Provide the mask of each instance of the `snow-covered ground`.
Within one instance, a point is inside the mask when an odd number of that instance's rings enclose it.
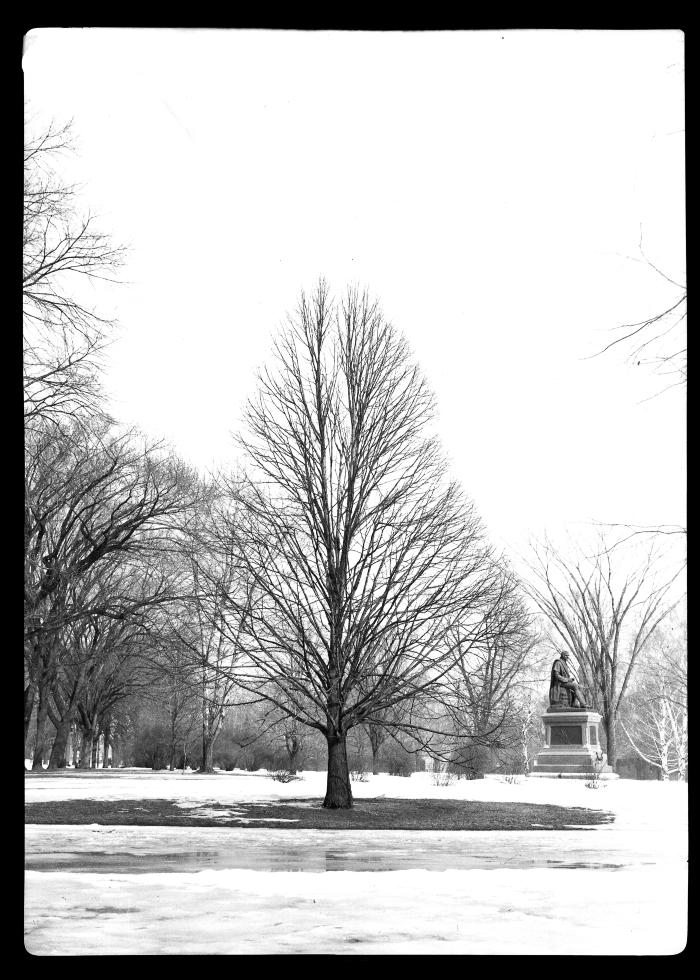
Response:
[[[77,863],[82,870],[27,870],[25,901],[27,950],[37,954],[140,953],[444,953],[673,954],[685,947],[687,927],[687,785],[619,779],[589,790],[582,781],[486,779],[436,787],[429,773],[406,778],[381,775],[353,785],[355,797],[433,798],[544,803],[610,810],[616,822],[584,830],[512,832],[295,831],[286,829],[27,826],[26,843],[30,867]],[[27,801],[67,799],[174,799],[183,804],[321,797],[325,790],[325,774],[309,772],[290,784],[275,783],[266,773],[219,773],[213,776],[123,770],[27,778]],[[103,870],[86,871],[92,861]]]

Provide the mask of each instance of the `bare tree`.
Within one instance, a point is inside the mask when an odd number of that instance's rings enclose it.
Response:
[[[248,436],[241,441],[252,471],[248,481],[229,481],[225,489],[242,507],[242,520],[231,521],[223,511],[219,527],[223,546],[235,542],[240,568],[238,588],[227,597],[226,616],[237,627],[243,623],[247,672],[239,675],[241,685],[258,692],[325,736],[328,748],[328,779],[324,807],[352,807],[345,738],[349,730],[406,701],[435,690],[455,659],[449,631],[456,616],[480,619],[489,612],[497,589],[498,569],[474,510],[454,483],[449,483],[436,439],[428,432],[434,402],[404,342],[370,298],[351,289],[339,307],[333,304],[322,281],[310,299],[302,294],[297,313],[275,344],[276,370],[261,374],[259,394],[247,410]]]
[[[171,612],[168,631],[171,638],[171,656],[166,658],[166,669],[175,674],[181,684],[189,685],[191,691],[196,691],[200,706],[202,741],[202,761],[200,771],[206,773],[213,772],[214,748],[228,710],[234,705],[236,695],[235,668],[241,654],[241,621],[234,627],[231,619],[223,628],[224,604],[237,582],[237,559],[231,547],[218,550],[212,546],[212,494],[210,486],[189,521],[179,546],[184,575],[180,599]]]
[[[188,669],[190,658],[190,651],[186,650],[181,651],[181,662],[178,666],[178,652],[168,633],[167,669],[158,677],[158,700],[165,708],[167,716],[168,740],[168,766],[171,772],[176,768],[178,750],[181,750],[183,771],[186,765],[187,747],[201,723],[203,707],[200,695],[200,687],[191,676]]]
[[[531,567],[536,579],[527,586],[530,595],[549,623],[554,635],[576,658],[584,676],[580,679],[589,690],[594,706],[601,714],[606,735],[609,764],[614,767],[617,754],[617,725],[619,713],[640,655],[661,623],[675,605],[670,599],[671,588],[679,572],[659,583],[655,567],[658,556],[652,550],[647,554],[643,563],[633,571],[616,571],[614,564],[622,565],[621,553],[612,551],[602,538],[596,554],[590,557],[574,547],[570,557],[557,553],[549,542],[533,545],[534,559]]]
[[[364,726],[370,743],[372,758],[371,763],[373,775],[379,774],[379,754],[382,747],[392,733],[397,732],[402,720],[402,703],[386,709],[374,710],[371,719],[366,722]]]
[[[95,768],[98,763],[100,738],[104,739],[105,759],[111,738],[112,718],[117,706],[138,693],[147,692],[154,682],[154,675],[144,648],[144,635],[129,636],[127,631],[122,631],[122,635],[105,641],[102,656],[95,658],[78,702],[78,723],[82,736],[80,768]]]
[[[637,681],[630,693],[621,721],[623,729],[634,751],[648,763],[660,771],[661,778],[665,780],[676,774],[679,779],[686,779],[688,755],[687,650],[687,624],[671,616],[659,627],[651,641],[647,653],[639,667]]]
[[[92,617],[136,621],[148,609],[172,599],[173,570],[163,562],[172,546],[173,517],[189,507],[197,489],[192,472],[169,454],[140,440],[133,431],[117,433],[101,422],[95,425],[75,422],[68,427],[60,426],[28,433],[25,502],[25,733],[37,697],[37,757],[42,744],[53,689],[57,684],[67,627]]]
[[[149,586],[147,570],[137,581],[131,613],[118,618],[97,614],[72,621],[64,629],[55,631],[58,649],[55,659],[55,678],[47,693],[48,715],[56,730],[48,765],[49,770],[65,767],[68,736],[77,718],[81,719],[82,727],[92,746],[100,728],[105,740],[105,760],[111,736],[111,713],[117,704],[151,684],[154,674],[150,656],[145,655],[152,641],[147,621],[150,604],[138,606]],[[43,752],[44,732],[38,730],[34,760],[35,768],[39,767]],[[90,719],[86,729],[84,721]]]
[[[101,356],[112,326],[112,322],[101,316],[82,299],[85,283],[98,280],[112,280],[123,259],[123,249],[114,246],[108,237],[96,229],[93,216],[77,213],[76,188],[65,183],[57,174],[57,159],[71,149],[70,126],[59,127],[52,124],[37,135],[32,135],[32,125],[27,121],[24,157],[23,284],[24,316],[24,393],[26,426],[52,422],[86,412],[104,414],[99,383]]]
[[[525,607],[520,586],[511,573],[503,575],[498,600],[482,622],[474,624],[455,622],[454,639],[458,655],[453,676],[455,687],[455,724],[458,729],[466,730],[483,744],[496,748],[511,744],[518,738],[517,707],[519,688],[526,680],[532,652],[539,641],[531,616]]]

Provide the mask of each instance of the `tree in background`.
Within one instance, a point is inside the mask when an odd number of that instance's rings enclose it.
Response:
[[[104,739],[103,758],[106,762],[112,740],[112,719],[119,704],[139,692],[149,689],[154,681],[154,673],[149,654],[150,638],[147,621],[135,614],[121,619],[96,615],[73,622],[62,633],[62,652],[57,665],[57,681],[51,693],[48,712],[55,729],[48,768],[54,770],[65,766],[68,736],[75,727],[82,737],[81,766],[85,768],[93,767],[92,754],[100,737]],[[37,769],[40,763],[40,740],[36,739],[35,762]]]
[[[672,615],[662,623],[650,641],[645,657],[639,667],[636,682],[631,691],[621,718],[623,730],[635,752],[646,762],[658,770],[662,779],[666,780],[675,775],[679,779],[687,779],[688,749],[687,655],[687,620]]]
[[[192,471],[160,446],[149,443],[132,430],[120,432],[101,420],[93,424],[74,420],[68,427],[61,424],[29,432],[26,442],[25,501],[25,739],[35,700],[37,704],[37,738],[34,766],[40,768],[47,718],[73,625],[92,618],[142,623],[147,611],[171,600],[177,571],[169,557],[175,517],[191,506],[199,490]]]
[[[171,656],[166,658],[165,666],[174,676],[174,682],[188,687],[191,693],[196,691],[200,706],[202,749],[201,772],[212,772],[214,767],[214,748],[228,710],[233,706],[236,696],[236,666],[242,654],[242,619],[234,624],[229,617],[224,629],[224,608],[227,596],[238,586],[237,560],[232,547],[218,549],[211,544],[215,535],[212,486],[205,489],[189,517],[178,546],[183,570],[183,583],[178,603],[173,609],[167,631],[171,639]]]
[[[481,623],[456,621],[453,632],[455,645],[458,655],[451,678],[455,691],[453,723],[456,730],[469,735],[471,745],[485,746],[494,752],[510,748],[522,739],[521,690],[531,666],[533,652],[539,641],[531,614],[526,610],[521,586],[512,573],[503,569],[498,597],[491,610]],[[461,749],[452,760],[458,764],[460,759],[468,757],[469,752]]]
[[[553,635],[577,660],[583,675],[579,680],[588,688],[594,707],[601,714],[606,735],[608,762],[614,767],[617,756],[617,721],[636,666],[655,632],[674,607],[671,590],[679,572],[660,577],[657,555],[651,550],[634,570],[624,570],[622,552],[606,545],[602,537],[596,554],[587,555],[578,547],[572,547],[570,557],[556,551],[549,542],[534,545],[532,569],[535,578],[527,587],[531,597],[550,625]]]
[[[92,215],[78,213],[76,202],[76,189],[58,178],[56,160],[71,149],[70,126],[51,125],[36,134],[29,119],[25,125],[23,248],[24,352],[24,385],[25,425],[29,427],[69,420],[86,413],[93,417],[106,415],[100,393],[100,357],[113,324],[87,305],[83,298],[86,284],[96,280],[112,280],[123,259],[123,250],[97,229]]]

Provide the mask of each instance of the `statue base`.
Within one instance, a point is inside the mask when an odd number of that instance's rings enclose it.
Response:
[[[545,746],[535,758],[530,775],[560,778],[587,778],[612,779],[619,778],[607,763],[607,756],[601,750],[599,736],[600,714],[590,709],[556,707],[542,714],[545,730]]]

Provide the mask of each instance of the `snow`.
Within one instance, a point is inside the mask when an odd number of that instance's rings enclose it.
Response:
[[[659,819],[673,819],[674,814],[683,812],[688,791],[685,783],[620,779],[600,784],[597,789],[589,789],[583,780],[532,780],[516,776],[517,782],[510,782],[504,777],[488,777],[478,780],[455,780],[450,786],[435,786],[431,773],[415,773],[410,778],[383,774],[369,775],[366,782],[352,782],[352,792],[356,799],[382,797],[414,799],[422,798],[541,803],[609,810],[616,813],[618,822],[657,825]],[[326,788],[326,772],[305,772],[288,784],[275,781],[265,770],[220,772],[210,775],[176,772],[153,772],[147,769],[119,769],[29,776],[26,782],[26,802],[78,799],[116,800],[125,799],[166,799],[194,805],[212,803],[235,805],[240,802],[323,798]]]
[[[673,954],[685,946],[685,917],[661,910],[654,894],[676,895],[684,903],[683,873],[552,871],[403,871],[372,875],[348,872],[306,873],[271,873],[235,870],[189,874],[115,875],[82,874],[76,889],[76,875],[27,873],[27,950],[36,953],[66,954],[255,953],[354,953]]]
[[[616,823],[578,830],[511,832],[304,831],[289,829],[142,827],[28,825],[25,906],[27,950],[36,954],[289,953],[479,953],[595,955],[671,955],[684,949],[687,932],[687,784],[621,780],[591,790],[581,781],[484,779],[434,787],[430,773],[405,778],[379,775],[352,786],[356,798],[381,796],[545,803],[610,810]],[[321,797],[325,790],[325,773],[308,773],[286,785],[263,773],[218,773],[211,776],[122,770],[109,772],[31,776],[26,779],[26,800],[77,799],[171,799],[183,805],[242,802]],[[55,870],[32,870],[36,860],[53,861]],[[60,859],[75,863],[80,870],[60,870]],[[570,865],[549,866],[554,857]]]

